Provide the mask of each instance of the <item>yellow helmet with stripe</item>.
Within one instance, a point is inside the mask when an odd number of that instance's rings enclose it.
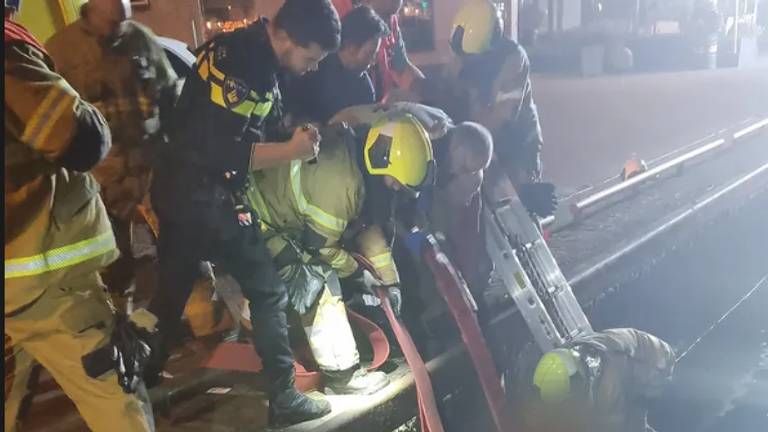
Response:
[[[496,39],[502,36],[502,24],[496,8],[489,0],[469,0],[457,13],[454,18],[453,27],[450,41],[452,50],[457,54],[479,54],[488,51]]]
[[[366,168],[369,174],[379,176],[391,176],[407,189],[413,192],[417,192],[423,187],[434,182],[435,174],[435,163],[430,139],[423,126],[411,114],[404,114],[395,118],[383,118],[375,122],[369,130],[364,149],[364,157]]]

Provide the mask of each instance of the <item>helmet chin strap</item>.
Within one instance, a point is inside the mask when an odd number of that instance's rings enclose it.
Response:
[[[589,345],[581,344],[570,348],[576,353],[586,372],[588,399],[590,405],[595,405],[596,389],[597,383],[602,374],[603,366],[603,360],[598,350]]]
[[[450,43],[452,49],[456,54],[462,56],[467,54],[463,49],[463,44],[462,44],[464,36],[465,30],[463,26],[457,26],[454,31]]]

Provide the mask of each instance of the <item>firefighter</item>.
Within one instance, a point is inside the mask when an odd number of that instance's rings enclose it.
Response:
[[[118,253],[105,208],[98,194],[98,185],[88,171],[106,156],[111,144],[111,136],[106,121],[96,108],[88,103],[54,70],[53,63],[43,47],[27,30],[9,18],[19,7],[19,1],[6,0],[4,29],[5,79],[5,217],[4,323],[7,346],[6,356],[5,431],[14,431],[20,406],[26,394],[33,366],[38,362],[44,366],[75,404],[90,429],[97,431],[152,431],[151,420],[145,413],[143,404],[130,392],[135,390],[137,371],[132,368],[138,358],[114,336],[126,329],[117,324],[98,272],[117,258]],[[115,373],[115,363],[93,364],[85,360],[106,349],[111,353],[114,348],[129,369]],[[144,316],[142,326],[151,327],[151,317]]]
[[[272,425],[296,423],[320,417],[330,412],[330,404],[324,400],[312,400],[296,390],[292,354],[288,341],[286,317],[287,291],[274,267],[258,226],[258,216],[245,206],[244,190],[249,170],[259,170],[297,160],[314,158],[318,150],[320,137],[314,127],[298,128],[287,142],[275,142],[273,126],[280,123],[280,102],[277,75],[280,71],[300,75],[316,68],[319,61],[339,47],[340,25],[337,14],[328,0],[287,0],[271,22],[263,18],[243,29],[219,35],[198,49],[193,72],[187,77],[173,115],[168,145],[161,148],[151,185],[152,205],[159,218],[159,291],[147,308],[159,318],[158,326],[165,338],[176,333],[201,260],[210,260],[236,279],[250,303],[255,342],[269,383],[269,421]],[[168,354],[163,341],[152,341],[161,350],[148,367],[147,381],[157,382]]]
[[[472,0],[461,8],[456,15],[450,42],[454,57],[452,63],[445,68],[442,76],[428,81],[422,93],[426,102],[444,109],[456,122],[471,121],[484,125],[492,134],[495,157],[489,168],[485,170],[484,183],[492,196],[510,196],[517,194],[528,210],[537,218],[544,218],[553,214],[557,204],[553,185],[541,182],[541,165],[540,158],[542,139],[537,111],[533,100],[527,54],[515,41],[503,36],[501,22],[495,6],[487,0]],[[474,219],[480,214],[482,200],[479,196],[465,210],[463,218]],[[477,248],[476,263],[469,266],[479,271],[489,270],[487,255]],[[469,277],[474,280],[490,281],[492,274],[488,271],[485,276]],[[475,299],[482,304],[482,295]],[[484,232],[480,221],[479,232]]]
[[[430,80],[432,87],[425,88],[425,100],[436,106],[443,107],[455,121],[474,121],[488,128],[493,134],[497,158],[520,193],[524,195],[523,189],[541,181],[541,165],[540,158],[542,138],[538,115],[533,98],[529,71],[530,65],[525,51],[514,41],[503,35],[500,18],[494,5],[487,0],[473,0],[460,9],[455,17],[451,40],[451,48],[455,55],[453,62],[445,71],[445,75],[440,79]],[[541,217],[549,216],[545,205],[536,212]]]
[[[347,129],[339,125],[332,126],[323,133],[323,148],[315,165],[299,161],[254,174],[249,191],[250,203],[264,219],[268,247],[287,285],[293,308],[299,312],[314,356],[326,379],[326,387],[338,394],[370,394],[389,383],[383,372],[368,372],[360,366],[357,348],[346,316],[341,289],[371,296],[376,287],[386,287],[395,312],[399,314],[401,299],[397,269],[381,227],[373,225],[347,230],[350,222],[359,218],[366,197],[365,178],[381,182],[390,190],[417,189],[428,183],[434,163],[430,141],[421,125],[411,116],[406,114],[396,119],[382,119],[364,127],[358,138]],[[373,263],[380,280],[363,267],[348,253],[349,248],[357,251]],[[361,170],[358,158],[365,168]],[[342,244],[342,234],[347,241]]]
[[[60,73],[84,98],[98,108],[108,121],[113,137],[113,145],[107,157],[93,169],[93,174],[101,186],[101,193],[111,219],[121,256],[118,260],[107,268],[103,277],[120,309],[128,309],[133,288],[135,262],[131,245],[133,221],[141,218],[136,209],[148,192],[150,173],[150,153],[164,138],[163,123],[174,103],[177,77],[153,33],[146,27],[130,19],[131,9],[128,0],[90,0],[81,9],[81,18],[53,35],[46,46]]]
[[[667,343],[652,335],[635,329],[624,328],[607,330],[576,338],[564,347],[546,353],[540,360],[532,377],[533,395],[525,409],[525,421],[529,430],[616,432],[653,432],[646,419],[649,401],[659,397],[671,377],[675,362],[674,352]]]
[[[418,93],[419,89],[425,78],[421,70],[411,62],[408,56],[405,42],[400,29],[398,17],[402,4],[402,0],[333,0],[334,5],[342,18],[357,6],[364,4],[370,6],[389,25],[390,33],[382,39],[381,47],[376,56],[376,63],[370,71],[375,88],[378,102],[393,102],[397,100],[414,99],[413,94]]]

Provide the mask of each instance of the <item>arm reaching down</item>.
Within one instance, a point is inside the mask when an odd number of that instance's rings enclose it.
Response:
[[[344,122],[353,127],[358,125],[371,124],[383,118],[391,118],[407,114],[413,115],[422,124],[429,134],[431,139],[436,139],[440,138],[446,134],[448,130],[453,124],[449,116],[441,109],[413,102],[399,102],[391,104],[380,104],[360,105],[346,108],[337,113],[329,122],[330,124]]]

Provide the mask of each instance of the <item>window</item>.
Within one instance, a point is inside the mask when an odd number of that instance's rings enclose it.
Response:
[[[433,4],[434,0],[404,0],[402,9],[399,17],[401,30],[407,45],[409,52],[421,52],[433,50],[435,46],[434,31],[434,8]]]

